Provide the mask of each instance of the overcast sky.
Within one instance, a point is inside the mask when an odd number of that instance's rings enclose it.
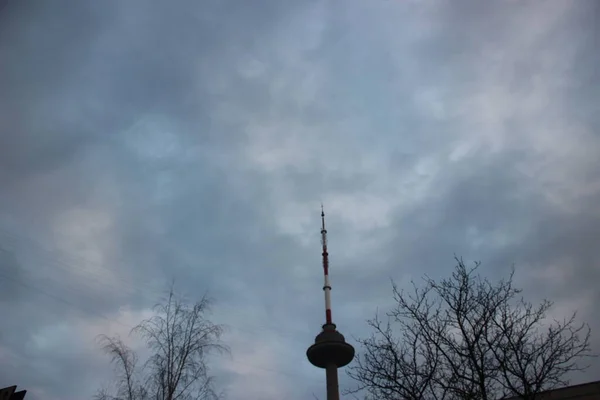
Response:
[[[129,328],[144,318],[171,280],[192,301],[208,291],[216,301],[213,320],[230,325],[225,340],[232,348],[232,357],[215,358],[212,364],[218,388],[227,391],[229,399],[311,399],[313,393],[324,399],[325,373],[307,362],[305,353],[324,321],[319,239],[320,203],[324,203],[328,221],[334,322],[349,341],[368,333],[365,320],[392,305],[390,277],[402,286],[426,273],[439,278],[451,273],[454,254],[482,262],[481,272],[493,279],[507,274],[514,263],[517,282],[533,302],[545,297],[557,302],[552,316],[561,317],[575,310],[596,329],[594,348],[600,351],[600,324],[596,305],[600,300],[600,156],[599,1],[277,0],[65,0],[29,1],[5,0],[0,16],[0,386],[20,385],[32,400],[81,400],[111,379],[111,367],[93,339],[100,333],[127,335]],[[574,383],[599,379],[600,360],[594,360],[590,371],[574,376]],[[341,389],[354,386],[341,371]]]

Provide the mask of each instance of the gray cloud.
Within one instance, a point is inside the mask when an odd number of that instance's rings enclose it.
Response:
[[[265,0],[251,4],[233,1],[179,2],[176,6],[159,2],[11,2],[0,13],[0,273],[10,278],[0,281],[0,313],[10,321],[0,338],[0,377],[28,389],[33,399],[82,399],[110,377],[110,368],[93,340],[97,333],[124,333],[144,315],[172,278],[192,298],[208,291],[216,298],[215,319],[230,325],[234,360],[214,359],[215,375],[231,397],[305,399],[323,392],[323,373],[309,365],[303,354],[323,323],[318,228],[319,201],[324,201],[328,212],[334,293],[334,317],[347,338],[366,334],[364,320],[391,304],[389,276],[401,282],[427,273],[440,276],[452,267],[453,253],[482,262],[486,275],[504,275],[515,262],[518,279],[532,299],[548,297],[557,301],[557,314],[576,308],[592,323],[600,259],[593,239],[598,236],[599,166],[597,54],[594,50],[598,12],[595,2],[499,3],[484,6],[474,1],[375,2],[347,1],[285,3]],[[587,375],[574,377],[578,382],[598,374],[596,363]],[[353,384],[343,376],[343,388]]]

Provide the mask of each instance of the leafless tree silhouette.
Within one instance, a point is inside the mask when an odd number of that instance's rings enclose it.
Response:
[[[568,384],[567,373],[588,368],[577,363],[583,358],[592,356],[589,342],[590,332],[588,325],[576,323],[576,313],[563,320],[546,321],[546,316],[553,304],[545,300],[537,307],[520,297],[521,290],[513,287],[514,269],[508,279],[493,283],[477,274],[479,263],[468,269],[460,258],[456,258],[457,265],[451,277],[440,281],[426,278],[422,289],[413,284],[413,291],[407,295],[392,282],[396,306],[388,315],[388,321],[384,322],[377,316],[368,322],[373,331],[370,337],[358,340],[363,348],[363,354],[358,357],[355,366],[349,369],[349,375],[358,382],[358,386],[346,394],[366,393],[366,399],[427,399],[444,400],[467,399],[489,400],[520,395],[523,399],[532,400],[542,391]]]
[[[194,304],[189,304],[175,296],[172,287],[167,297],[163,302],[155,306],[155,316],[141,322],[131,332],[140,335],[146,343],[151,355],[141,368],[138,368],[138,357],[120,338],[101,335],[99,339],[105,351],[117,369],[116,393],[112,396],[106,388],[98,392],[96,399],[101,400],[200,400],[215,399],[219,397],[213,389],[212,380],[208,373],[207,355],[212,352],[229,352],[228,348],[219,341],[225,327],[213,323],[206,318],[211,302],[206,296]]]

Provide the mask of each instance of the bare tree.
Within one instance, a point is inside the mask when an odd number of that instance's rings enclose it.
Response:
[[[111,360],[117,367],[116,396],[109,395],[107,390],[101,390],[95,398],[101,400],[203,400],[214,399],[220,397],[213,391],[212,378],[208,375],[207,356],[212,352],[229,352],[228,348],[219,341],[225,327],[213,323],[206,318],[211,302],[206,296],[199,301],[191,305],[176,297],[172,287],[166,299],[155,306],[153,316],[133,328],[132,333],[140,335],[144,339],[151,354],[140,370],[137,370],[138,356],[118,337],[99,336],[104,351],[111,356]]]
[[[524,399],[533,400],[542,391],[568,384],[567,375],[571,372],[586,369],[577,362],[582,358],[592,356],[589,342],[590,330],[586,324],[576,325],[576,314],[564,320],[545,323],[546,315],[552,306],[551,302],[544,300],[537,308],[520,297],[521,290],[513,287],[513,270],[508,279],[493,283],[475,273],[480,263],[468,269],[459,258],[452,277],[438,281],[426,277],[424,288],[419,288],[413,283],[413,292],[407,295],[392,282],[396,307],[387,314],[388,322],[384,324],[378,316],[367,322],[374,331],[370,337],[358,340],[364,350],[348,373],[359,383],[357,388],[347,392],[355,394],[364,391],[369,399],[432,399],[439,400],[472,399],[490,400],[519,395]],[[390,321],[397,323],[398,331],[393,330]]]
[[[145,398],[145,392],[144,388],[139,381],[136,372],[138,357],[118,336],[113,337],[109,337],[105,335],[100,335],[99,340],[102,345],[102,350],[111,357],[111,362],[115,365],[118,378],[116,385],[116,396],[110,395],[107,389],[102,389],[96,396],[96,400],[116,400],[120,399],[135,400],[141,400]]]

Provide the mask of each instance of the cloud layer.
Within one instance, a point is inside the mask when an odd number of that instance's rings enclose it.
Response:
[[[0,308],[5,324],[0,332],[0,384],[25,387],[32,399],[86,399],[111,376],[110,366],[93,339],[99,333],[122,333],[143,318],[171,280],[192,299],[208,291],[215,299],[214,320],[228,324],[232,358],[216,358],[213,364],[219,386],[233,398],[303,400],[324,393],[324,374],[310,365],[304,354],[323,322],[319,241],[319,203],[325,203],[330,238],[334,318],[348,339],[366,334],[365,320],[391,304],[390,277],[401,283],[423,275],[444,276],[453,267],[452,255],[483,261],[483,271],[492,278],[505,274],[514,262],[518,281],[530,299],[553,298],[557,317],[575,309],[600,332],[592,306],[599,301],[600,253],[595,242],[600,235],[600,124],[597,38],[600,9],[594,0],[577,2],[383,1],[338,0],[289,2],[273,1],[179,1],[176,5],[153,1],[9,1],[0,11]],[[577,383],[597,378],[600,364],[594,363],[588,373],[572,377]],[[353,384],[341,373],[342,389]]]

